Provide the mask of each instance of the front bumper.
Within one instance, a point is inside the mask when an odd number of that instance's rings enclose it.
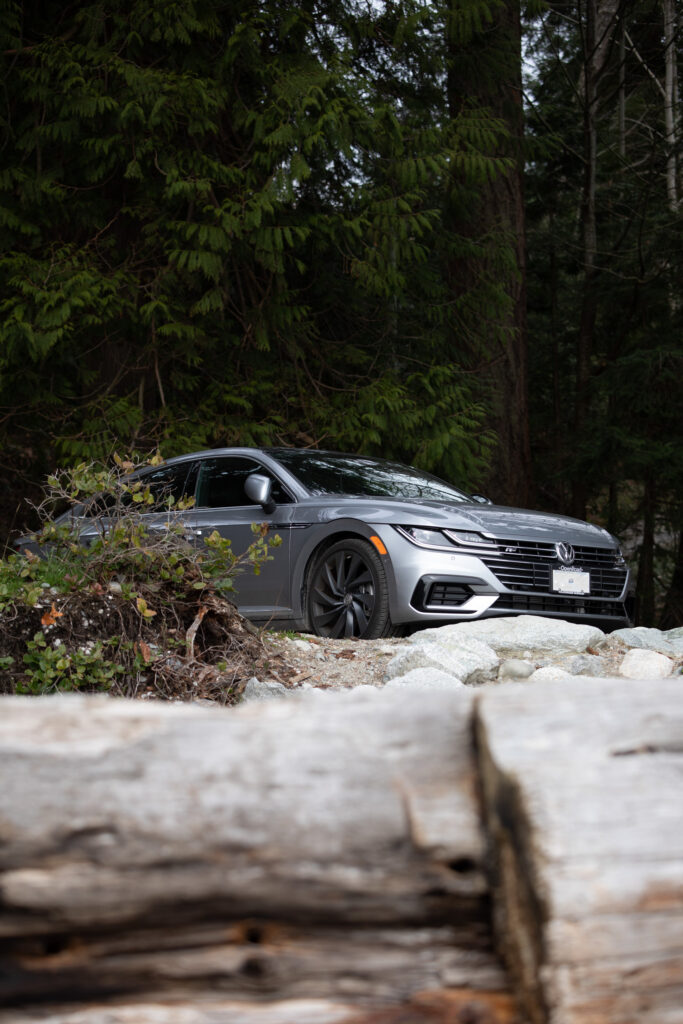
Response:
[[[631,603],[628,590],[629,574],[626,568],[609,564],[609,553],[606,548],[602,562],[591,569],[594,593],[587,595],[569,595],[555,592],[550,588],[551,571],[559,565],[547,558],[523,554],[508,558],[498,553],[467,554],[447,549],[443,551],[416,546],[389,525],[375,528],[387,548],[393,569],[393,584],[391,596],[391,620],[396,624],[441,623],[495,616],[526,613],[591,623],[610,629],[631,623]]]

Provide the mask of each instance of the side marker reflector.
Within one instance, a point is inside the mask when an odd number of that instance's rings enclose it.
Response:
[[[374,535],[370,537],[370,539],[380,555],[387,555],[387,550],[381,539],[378,536]]]

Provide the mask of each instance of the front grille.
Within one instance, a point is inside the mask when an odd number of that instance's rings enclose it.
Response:
[[[482,553],[479,557],[508,590],[538,593],[551,592],[552,570],[560,567],[554,545],[521,541],[498,542],[498,551],[494,554]],[[615,565],[615,554],[614,550],[576,546],[574,568],[590,571],[591,597],[616,598],[622,594],[627,575],[627,568]]]
[[[514,540],[497,540],[496,544],[499,555],[516,555],[525,559],[536,559],[558,561],[554,543],[542,543],[534,541]],[[616,553],[614,549],[573,545],[575,554],[575,562],[586,568],[599,567],[614,567],[616,558]]]
[[[514,594],[506,594],[500,596],[492,606],[491,610],[536,613],[543,613],[574,614],[586,616],[605,616],[623,619],[627,617],[625,606],[622,601],[604,601],[580,597],[571,597],[556,595]]]

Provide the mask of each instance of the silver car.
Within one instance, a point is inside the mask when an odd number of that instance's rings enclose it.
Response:
[[[144,475],[154,492],[195,497],[192,510],[175,513],[198,542],[215,529],[230,538],[235,552],[246,550],[253,537],[250,524],[266,520],[283,541],[257,576],[245,570],[237,579],[237,601],[240,611],[251,620],[333,637],[382,637],[396,629],[520,613],[530,613],[596,624],[607,630],[629,624],[629,572],[615,537],[600,527],[563,516],[496,506],[419,470],[377,458],[322,451],[279,448],[223,448],[173,458]],[[148,516],[168,518],[169,513],[151,511]]]

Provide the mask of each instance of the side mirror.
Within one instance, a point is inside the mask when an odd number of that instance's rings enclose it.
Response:
[[[477,493],[470,495],[472,501],[483,504],[491,505],[493,504],[492,500],[480,494]]]
[[[252,474],[247,479],[244,486],[245,492],[250,501],[261,506],[266,514],[270,514],[275,510],[276,505],[272,498],[272,480],[264,475],[258,474]]]

